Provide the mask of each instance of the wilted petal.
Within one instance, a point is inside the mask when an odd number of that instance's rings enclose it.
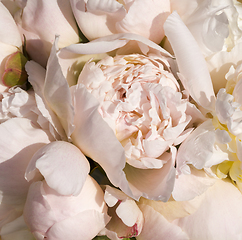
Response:
[[[31,161],[26,171],[26,179],[31,180],[35,173],[36,167],[44,177],[48,185],[59,193],[63,195],[78,195],[82,188],[90,169],[89,163],[85,157],[79,149],[71,143],[59,141],[55,141],[43,147],[36,152]]]
[[[175,54],[180,72],[184,78],[181,79],[185,87],[189,92],[192,97],[198,104],[207,109],[211,109],[215,97],[211,80],[207,67],[205,59],[204,59],[196,42],[192,35],[189,31],[176,12],[173,12],[167,19],[164,25],[165,33],[172,46],[173,50]]]

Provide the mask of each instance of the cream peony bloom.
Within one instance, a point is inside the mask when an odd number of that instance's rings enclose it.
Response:
[[[199,86],[200,82],[195,78],[190,78],[186,77],[190,72],[190,68],[184,64],[184,58],[183,53],[190,47],[186,42],[193,43],[195,48],[196,43],[188,31],[184,24],[180,23],[181,29],[183,32],[183,37],[179,36],[181,41],[176,42],[177,33],[171,32],[169,27],[176,26],[180,21],[178,16],[175,14],[168,18],[165,26],[165,30],[177,57],[178,66],[183,66],[184,70],[184,76],[183,83],[187,88],[193,98],[203,110],[204,114],[207,119],[192,132],[179,148],[177,158],[177,169],[179,174],[176,180],[173,192],[173,196],[175,200],[189,200],[201,194],[214,184],[214,180],[219,178],[224,179],[228,178],[231,184],[235,184],[241,191],[241,176],[242,172],[241,163],[241,121],[242,117],[241,104],[241,65],[235,70],[233,65],[226,77],[228,80],[226,88],[221,88],[218,93],[216,99],[214,96],[211,80],[208,73],[208,69],[203,68],[203,83],[208,88],[203,91]],[[195,166],[196,169],[204,169],[209,176],[201,176],[194,174],[192,170]]]
[[[71,87],[71,89],[84,87],[98,102],[97,108],[104,121],[108,124],[109,128],[119,141],[125,154],[124,172],[128,181],[132,194],[122,189],[125,193],[137,199],[142,196],[153,199],[168,200],[173,187],[175,175],[174,163],[176,155],[176,146],[186,138],[192,130],[192,124],[203,117],[193,104],[189,103],[187,93],[181,91],[178,83],[171,70],[175,68],[174,61],[167,52],[157,45],[145,38],[134,34],[117,34],[94,40],[86,44],[72,45],[60,50],[58,54],[61,66],[68,70],[67,61],[63,62],[62,59],[67,59],[71,54],[75,54],[75,61],[71,62],[69,69],[76,65],[78,53],[82,58],[83,54],[106,53],[113,54],[116,50],[118,54],[114,57],[107,57],[96,63],[89,61],[81,71],[77,84]],[[74,143],[85,153],[83,146],[87,143],[78,126],[71,136]],[[82,116],[75,118],[78,124]],[[108,177],[113,176],[111,168]],[[126,54],[135,52],[140,54]],[[157,186],[151,189],[150,185]],[[64,71],[68,77],[68,72]]]
[[[225,87],[226,83],[225,75],[228,71],[231,65],[237,66],[240,63],[241,59],[238,53],[242,48],[242,30],[241,26],[242,10],[242,5],[241,1],[233,0],[209,0],[201,1],[197,0],[187,1],[171,0],[171,7],[172,11],[177,11],[183,21],[192,33],[200,48],[206,60],[213,83],[215,93],[218,93],[219,89]]]

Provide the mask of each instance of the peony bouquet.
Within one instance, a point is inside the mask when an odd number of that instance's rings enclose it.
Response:
[[[160,240],[242,240],[242,1],[235,0],[0,0],[0,7],[0,240],[7,240]]]

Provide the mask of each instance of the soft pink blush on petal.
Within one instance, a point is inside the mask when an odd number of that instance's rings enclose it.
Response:
[[[132,197],[132,194],[130,189],[125,175],[123,169],[125,166],[125,153],[123,147],[117,139],[115,135],[112,130],[102,118],[98,111],[99,102],[86,90],[84,85],[80,84],[72,88],[73,99],[73,103],[75,110],[75,116],[74,121],[75,129],[71,137],[75,145],[79,147],[84,154],[88,156],[101,165],[110,180],[114,185],[119,187],[126,193]]]
[[[80,194],[76,196],[62,196],[48,186],[45,181],[33,183],[30,188],[25,207],[24,212],[25,221],[35,235],[45,236],[49,234],[53,236],[57,234],[56,230],[61,226],[68,229],[70,227],[70,223],[78,224],[81,229],[75,229],[74,234],[77,234],[78,231],[86,233],[87,227],[82,228],[82,224],[91,226],[90,221],[95,221],[99,229],[96,228],[90,229],[90,234],[95,234],[94,236],[103,228],[109,219],[106,213],[108,211],[104,201],[104,194],[102,190],[95,180],[88,175],[85,183]],[[70,234],[71,232],[67,231],[65,232]],[[73,239],[70,235],[69,239]],[[87,217],[89,214],[89,220]],[[39,236],[37,239],[41,239]]]
[[[141,232],[143,224],[143,217],[142,213],[134,200],[130,198],[125,194],[119,190],[111,187],[110,186],[106,186],[104,198],[108,206],[109,206],[108,213],[112,218],[106,227],[99,233],[102,235],[107,235],[111,239],[117,240],[123,237],[133,237],[137,236]]]
[[[135,0],[129,7],[128,11],[126,15],[122,20],[117,22],[116,27],[119,32],[129,32],[138,34],[147,38],[159,44],[163,38],[164,34],[163,25],[167,17],[170,13],[170,0],[164,0],[163,1],[157,0],[153,1],[145,0]]]
[[[80,150],[74,145],[70,143],[62,141],[55,141],[43,147],[36,152],[26,170],[26,179],[31,180],[35,173],[37,168],[45,179],[48,185],[59,193],[63,195],[73,195],[75,196],[79,194],[82,188],[90,169],[89,163],[86,158]]]
[[[16,209],[18,215],[22,211],[30,184],[32,182],[27,182],[24,178],[24,173],[30,160],[36,151],[45,145],[50,142],[48,135],[45,131],[39,129],[32,125],[30,120],[22,118],[13,118],[1,124],[0,125],[0,146],[1,150],[0,161],[0,197],[1,201],[0,212],[0,227],[6,220],[10,221],[12,217],[16,217]],[[38,179],[41,176],[37,176],[34,180]]]

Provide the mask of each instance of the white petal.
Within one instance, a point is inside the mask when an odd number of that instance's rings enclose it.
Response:
[[[195,40],[189,31],[176,12],[173,12],[167,19],[164,25],[165,33],[172,46],[176,58],[178,63],[179,71],[185,78],[181,79],[186,89],[188,90],[192,97],[197,103],[205,108],[210,109],[212,106],[215,97],[211,80],[207,67],[206,62],[202,55],[198,46]]]

